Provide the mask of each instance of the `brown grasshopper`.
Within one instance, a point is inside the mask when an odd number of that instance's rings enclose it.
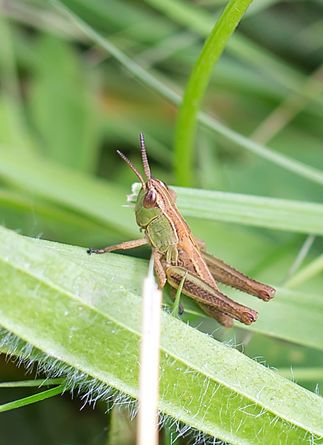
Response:
[[[176,194],[163,182],[152,177],[148,161],[143,134],[140,134],[140,145],[143,165],[146,181],[127,157],[121,151],[116,151],[137,176],[142,186],[137,198],[135,209],[136,221],[145,234],[145,238],[125,242],[100,249],[88,249],[89,254],[94,253],[101,254],[118,250],[126,250],[148,244],[152,247],[152,251],[159,288],[163,288],[167,282],[175,289],[182,285],[182,293],[194,299],[204,311],[226,327],[232,326],[234,319],[248,325],[257,320],[257,312],[232,300],[221,292],[218,287],[216,281],[220,282],[255,296],[265,301],[269,301],[274,295],[276,289],[256,281],[244,275],[219,259],[205,252],[203,243],[193,236],[190,229],[176,207]]]

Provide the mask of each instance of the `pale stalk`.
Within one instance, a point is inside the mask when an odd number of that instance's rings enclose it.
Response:
[[[153,273],[153,257],[150,261],[148,276],[144,279],[142,310],[142,336],[140,360],[139,393],[139,405],[137,435],[137,445],[158,445],[158,410],[159,388],[159,355],[160,333],[160,325],[161,309],[162,293],[157,287]]]

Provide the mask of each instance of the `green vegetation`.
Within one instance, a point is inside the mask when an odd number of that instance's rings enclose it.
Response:
[[[322,122],[323,109],[321,3],[261,1],[251,4],[234,35],[230,37],[250,2],[246,0],[216,1],[151,0],[144,2],[121,0],[63,0],[59,1],[21,0],[0,5],[0,213],[1,217],[0,244],[0,443],[130,445],[136,443],[132,419],[138,390],[141,285],[147,269],[148,247],[123,255],[88,256],[85,249],[140,237],[131,208],[124,207],[135,177],[114,152],[118,147],[139,167],[138,135],[144,131],[153,174],[176,188],[179,207],[197,237],[205,240],[209,251],[240,270],[277,287],[277,297],[268,304],[226,288],[224,292],[259,311],[259,319],[252,327],[238,325],[227,331],[203,314],[193,302],[183,297],[185,312],[181,320],[171,317],[167,289],[162,320],[160,406],[163,423],[159,443],[181,445],[216,438],[230,444],[294,444],[323,443],[322,402],[317,385],[323,381],[323,313],[322,284],[323,185]],[[26,383],[25,368],[33,373]],[[16,365],[4,359],[9,353]],[[86,405],[98,403],[94,411]]]

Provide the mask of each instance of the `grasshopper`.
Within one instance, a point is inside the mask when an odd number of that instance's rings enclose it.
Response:
[[[143,167],[146,181],[136,168],[126,156],[118,150],[119,156],[125,161],[141,182],[142,186],[138,195],[135,207],[136,222],[145,235],[142,239],[129,241],[99,249],[88,249],[89,254],[93,253],[100,254],[117,250],[126,250],[149,244],[152,249],[155,271],[159,288],[163,288],[167,281],[174,290],[181,286],[183,294],[194,299],[205,312],[226,327],[231,327],[234,319],[248,325],[256,321],[258,314],[253,310],[234,301],[220,291],[217,285],[217,281],[255,296],[265,301],[269,301],[275,295],[275,289],[265,284],[256,281],[244,275],[219,259],[209,254],[205,250],[204,243],[193,236],[189,227],[177,209],[175,192],[160,180],[152,177],[147,155],[143,134],[140,133],[140,144]]]

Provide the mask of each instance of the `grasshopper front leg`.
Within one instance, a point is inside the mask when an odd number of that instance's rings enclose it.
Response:
[[[126,250],[142,246],[143,245],[148,244],[148,242],[145,238],[141,239],[128,241],[118,244],[98,249],[88,248],[87,252],[90,256],[92,253],[99,254],[103,254],[109,252],[111,252],[117,250]]]
[[[208,284],[196,275],[192,273],[188,273],[184,282],[182,292],[195,300],[200,304],[205,305],[211,309],[214,309],[245,324],[249,325],[255,321],[256,321],[258,315],[257,312],[232,300],[223,294],[217,289]],[[177,288],[186,272],[186,268],[175,266],[171,266],[166,269],[167,280],[171,286]]]
[[[154,268],[156,275],[158,285],[159,289],[163,289],[165,285],[167,280],[164,268],[162,262],[161,263],[162,254],[160,253],[155,249],[154,248],[152,252],[153,254],[154,264]]]

